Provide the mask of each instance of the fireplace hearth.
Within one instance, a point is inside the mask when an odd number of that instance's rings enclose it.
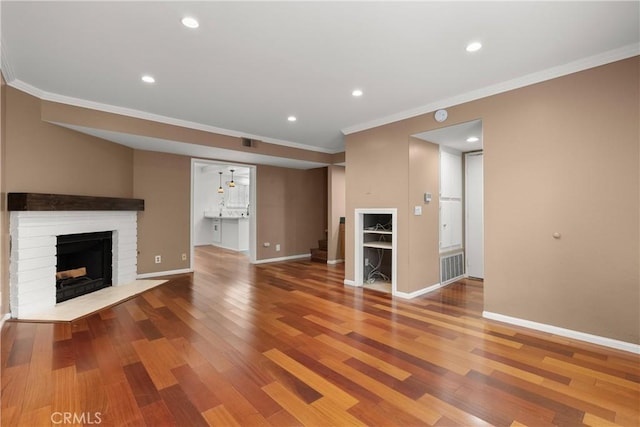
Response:
[[[57,236],[56,293],[56,304],[78,296],[93,292],[112,285],[112,231],[107,232],[99,232],[64,235]]]

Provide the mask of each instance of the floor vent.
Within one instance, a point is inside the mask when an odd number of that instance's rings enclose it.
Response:
[[[463,277],[464,273],[464,264],[463,253],[455,253],[457,254],[448,255],[441,258],[440,280],[441,286],[451,282]]]

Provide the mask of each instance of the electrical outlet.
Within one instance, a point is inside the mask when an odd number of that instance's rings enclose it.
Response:
[[[264,242],[263,245],[265,247],[270,247],[270,243],[268,242]]]
[[[158,264],[162,262],[161,259],[161,255],[156,255],[155,258],[155,263]]]
[[[181,257],[182,261],[186,261],[187,259],[187,255],[186,253],[182,253]]]
[[[276,251],[280,251],[281,247],[280,248],[280,244],[276,244],[275,249]]]

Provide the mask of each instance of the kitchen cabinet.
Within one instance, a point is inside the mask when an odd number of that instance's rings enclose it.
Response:
[[[214,211],[206,211],[204,216],[211,219],[211,225],[213,229],[213,234],[212,245],[236,251],[249,251],[249,218],[246,216],[222,216],[216,215]]]

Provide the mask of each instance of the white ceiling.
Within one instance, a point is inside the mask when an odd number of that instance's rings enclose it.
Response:
[[[344,134],[400,119],[638,54],[640,2],[624,2],[252,2],[128,2],[71,1],[15,2],[1,1],[2,70],[9,84],[46,99],[116,112],[329,153],[342,151]],[[175,142],[163,140],[138,141],[121,134],[100,134],[108,139],[165,148]],[[182,26],[179,20],[187,15],[197,18],[201,26],[193,31]],[[464,51],[467,42],[481,40],[484,48],[475,54]],[[156,84],[142,84],[140,77],[147,73],[156,77]],[[355,99],[350,93],[359,87],[365,95]],[[299,119],[293,123],[286,121],[291,113]],[[198,147],[181,146],[187,152]]]
[[[483,141],[482,120],[478,119],[460,124],[449,126],[413,135],[414,137],[440,145],[449,147],[461,152],[467,152],[481,150],[483,147]],[[467,142],[468,137],[475,137],[479,139],[474,142]]]

